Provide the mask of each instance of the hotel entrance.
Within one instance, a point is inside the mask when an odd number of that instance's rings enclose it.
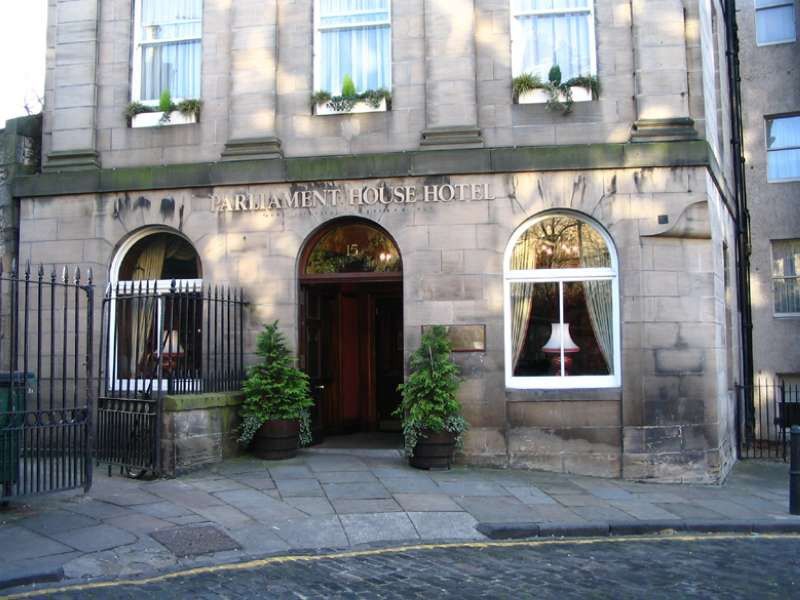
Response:
[[[327,435],[382,431],[400,431],[400,421],[391,415],[401,400],[396,388],[403,380],[403,333],[402,264],[397,245],[385,231],[368,221],[349,219],[335,221],[312,235],[300,260],[300,365],[310,377],[312,390],[316,403],[313,419],[315,438]]]

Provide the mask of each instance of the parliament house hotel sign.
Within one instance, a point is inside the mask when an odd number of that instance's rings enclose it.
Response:
[[[458,183],[454,184],[386,186],[376,185],[352,188],[347,190],[333,187],[286,191],[279,193],[239,193],[231,195],[211,195],[211,210],[218,213],[274,211],[292,209],[311,209],[345,207],[411,206],[418,204],[440,204],[479,201],[495,200],[490,183]]]

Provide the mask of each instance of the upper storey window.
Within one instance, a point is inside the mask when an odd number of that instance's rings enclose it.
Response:
[[[314,89],[327,92],[333,96],[343,95],[342,84],[346,77],[352,78],[357,93],[362,94],[368,90],[391,89],[391,0],[317,0],[315,14],[315,39],[314,43],[315,63]]]
[[[549,70],[556,65],[560,67],[563,81],[578,77],[596,74],[594,15],[593,0],[511,0],[512,56],[513,76],[529,73],[547,81]]]
[[[196,99],[200,97],[202,17],[202,0],[136,0],[135,9],[133,79],[132,84],[133,100],[145,103],[156,103],[164,90],[169,90],[173,99]]]
[[[770,118],[766,120],[766,134],[768,173],[768,182],[793,181],[800,180],[800,115]]]
[[[796,41],[796,32],[794,0],[755,0],[756,20],[756,39],[758,45],[765,45],[790,42]]]

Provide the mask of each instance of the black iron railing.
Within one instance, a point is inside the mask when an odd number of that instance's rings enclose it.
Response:
[[[10,272],[4,273],[0,264],[0,480],[3,498],[46,493],[82,487],[87,490],[91,485],[93,330],[93,290],[91,270],[85,283],[78,268],[71,271],[64,266],[59,276],[55,268],[46,274],[43,266],[33,273],[29,264],[22,274],[13,264]]]
[[[737,386],[737,425],[739,458],[775,458],[786,460],[788,455],[789,428],[794,425],[800,425],[800,385],[790,383],[780,379],[772,381],[761,380],[750,386]]]
[[[163,396],[240,390],[244,375],[244,338],[246,306],[242,290],[223,286],[208,286],[197,280],[119,282],[109,287],[104,299],[101,321],[101,352],[98,397],[98,443],[96,451],[98,461],[125,467],[158,471],[160,463],[161,409]]]

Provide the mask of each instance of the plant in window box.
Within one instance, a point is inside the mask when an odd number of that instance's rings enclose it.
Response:
[[[185,99],[177,103],[173,102],[170,91],[165,89],[161,95],[157,106],[152,106],[137,102],[132,102],[126,107],[125,116],[130,127],[136,128],[169,125],[191,124],[199,122],[202,105],[202,101],[198,99]]]
[[[268,326],[258,335],[256,353],[263,361],[251,368],[243,385],[244,399],[240,413],[242,418],[239,441],[250,446],[256,456],[267,459],[284,459],[296,455],[299,446],[311,443],[310,410],[313,404],[309,389],[309,378],[293,364],[294,360],[276,321]]]
[[[358,94],[355,84],[350,76],[346,75],[343,80],[341,94],[336,96],[327,91],[321,90],[314,93],[311,98],[313,112],[317,115],[324,115],[352,113],[383,112],[391,109],[391,94],[388,90],[381,88],[374,90],[370,89]]]
[[[549,71],[547,82],[543,81],[539,76],[528,73],[523,73],[512,80],[514,102],[518,104],[532,104],[541,103],[546,104],[546,109],[560,112],[564,115],[570,114],[574,101],[588,101],[596,99],[600,93],[600,84],[598,78],[593,75],[578,76],[562,82],[561,68],[555,64]]]
[[[454,450],[461,445],[463,433],[468,429],[468,424],[461,414],[461,407],[456,395],[460,382],[459,369],[452,359],[452,350],[444,326],[433,326],[423,333],[420,347],[412,354],[410,361],[411,372],[406,382],[398,387],[402,397],[402,402],[394,414],[402,418],[406,452],[412,466],[425,469],[450,467]]]

